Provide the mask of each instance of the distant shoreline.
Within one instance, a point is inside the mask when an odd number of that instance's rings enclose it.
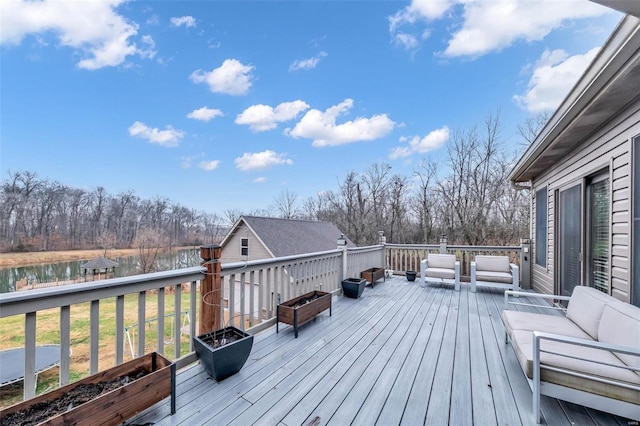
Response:
[[[138,255],[138,249],[133,248],[129,249],[108,249],[105,255],[105,249],[78,250],[56,251],[29,252],[9,253],[0,253],[0,268],[11,268],[61,262],[83,260],[89,260],[93,258],[104,256],[108,258],[112,258]],[[174,247],[171,251],[190,249],[194,246],[187,246],[185,247]]]

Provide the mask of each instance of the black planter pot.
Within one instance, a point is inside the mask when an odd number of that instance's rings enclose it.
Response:
[[[211,377],[217,381],[221,381],[230,376],[238,372],[244,365],[251,351],[253,342],[253,336],[243,331],[231,326],[202,335],[193,338],[194,346],[197,355],[205,370]],[[232,338],[237,340],[224,343]]]
[[[355,298],[355,299],[359,298],[362,294],[365,288],[366,284],[366,280],[359,278],[348,278],[341,281],[342,285],[343,292],[346,297]]]
[[[406,271],[405,273],[407,280],[412,282],[415,281],[417,273],[416,271]]]

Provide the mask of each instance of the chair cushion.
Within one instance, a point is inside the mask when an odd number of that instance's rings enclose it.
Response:
[[[508,256],[484,256],[480,255],[475,257],[477,271],[484,271],[497,272],[510,273],[510,264]]]
[[[567,308],[567,317],[573,321],[594,339],[599,341],[598,332],[600,322],[605,305],[609,302],[614,299],[598,290],[585,286],[575,286]]]
[[[548,353],[541,353],[541,363],[575,371],[623,381],[635,384],[640,384],[640,376],[622,368],[613,367],[624,364],[616,356],[607,351],[567,344],[559,342],[543,341],[541,345],[542,349],[556,351],[571,356],[579,356],[583,358],[593,359],[596,363],[576,359]],[[601,383],[585,378],[575,377],[565,373],[555,372],[543,369],[541,377],[543,381],[570,387],[636,404],[640,396],[640,392],[611,384]],[[511,335],[511,340],[519,362],[528,378],[533,378],[533,335],[531,331],[515,330]],[[602,365],[609,362],[612,366]]]
[[[598,335],[601,342],[630,347],[640,350],[640,308],[634,306],[614,299],[604,307],[602,318],[599,325]],[[640,368],[640,356],[625,354],[615,353],[625,364],[636,368]]]
[[[486,281],[491,282],[511,284],[513,280],[511,273],[500,272],[486,271],[476,271],[476,281]]]
[[[501,315],[503,323],[509,334],[514,330],[533,331],[538,331],[552,333],[570,337],[590,339],[590,336],[573,322],[562,315],[548,315],[537,313],[524,312],[508,310],[503,310]]]
[[[425,276],[428,277],[446,279],[455,279],[455,273],[453,269],[437,268],[428,267],[425,271]]]
[[[456,259],[455,255],[443,254],[428,254],[428,269],[434,268],[449,269],[454,270],[455,266]]]

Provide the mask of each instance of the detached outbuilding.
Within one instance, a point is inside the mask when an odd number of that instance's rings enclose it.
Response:
[[[116,262],[104,257],[99,257],[94,259],[93,259],[80,266],[86,281],[86,277],[89,272],[91,273],[92,280],[94,280],[98,274],[98,280],[103,273],[107,277],[111,273],[112,275],[115,271],[115,268],[120,265]]]

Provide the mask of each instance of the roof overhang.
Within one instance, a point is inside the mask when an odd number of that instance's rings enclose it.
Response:
[[[635,16],[640,18],[640,1],[636,0],[591,0],[592,2],[600,4],[611,8],[617,10],[626,14]]]
[[[508,179],[513,182],[526,182],[531,181],[554,165],[609,122],[622,110],[640,97],[640,19],[634,16],[627,15],[621,21],[593,61],[531,144],[510,173]],[[628,5],[631,10],[639,9],[635,0]],[[598,3],[609,3],[608,0],[598,1]],[[611,1],[618,6],[618,1]]]

